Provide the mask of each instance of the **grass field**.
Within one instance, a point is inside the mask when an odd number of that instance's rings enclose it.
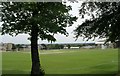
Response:
[[[117,73],[118,69],[118,50],[116,49],[107,49],[103,50],[99,49],[80,49],[78,50],[47,50],[40,51],[40,59],[42,68],[44,69],[46,74],[112,74]],[[2,52],[2,70],[3,74],[30,74],[31,66],[31,59],[30,52]]]

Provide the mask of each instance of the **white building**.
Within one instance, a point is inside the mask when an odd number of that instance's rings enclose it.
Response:
[[[112,43],[110,42],[108,42],[105,44],[106,39],[102,39],[94,43],[97,45],[98,45],[98,47],[102,48],[100,49],[105,49],[109,47],[112,47]]]

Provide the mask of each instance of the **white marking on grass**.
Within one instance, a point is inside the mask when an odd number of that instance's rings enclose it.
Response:
[[[39,53],[42,54],[56,54],[65,53],[63,52],[48,52],[44,53]]]
[[[55,50],[51,50],[53,51],[48,52],[50,51],[46,52],[38,53],[40,54],[55,54],[68,53],[72,53],[76,51],[65,51]]]
[[[59,51],[49,51],[51,52],[47,51],[49,52],[39,52],[39,54],[55,54],[68,53],[72,53],[74,51],[64,52],[60,51],[62,52]],[[30,53],[32,52],[28,52],[20,51],[20,53]]]

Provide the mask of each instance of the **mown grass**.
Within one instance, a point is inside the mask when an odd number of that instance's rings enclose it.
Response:
[[[117,73],[118,69],[118,50],[116,49],[107,49],[103,50],[99,49],[80,49],[78,50],[46,50],[48,51],[44,50],[40,51],[40,59],[42,68],[44,69],[46,74],[113,74]],[[31,66],[31,59],[30,52],[3,52],[2,55],[2,70],[3,74],[30,74]]]

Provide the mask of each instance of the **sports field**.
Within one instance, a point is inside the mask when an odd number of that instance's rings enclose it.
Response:
[[[42,68],[44,69],[46,74],[112,74],[117,73],[118,69],[118,49],[107,49],[103,50],[99,49],[81,49],[77,50],[44,50],[40,51],[40,59]],[[2,70],[3,74],[30,74],[31,66],[31,59],[30,52],[2,52]]]

